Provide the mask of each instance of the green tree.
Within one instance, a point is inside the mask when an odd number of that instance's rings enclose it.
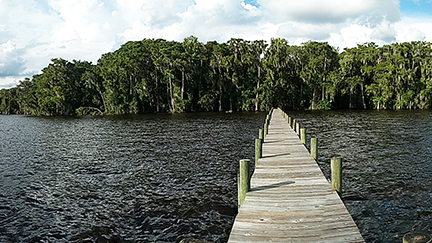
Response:
[[[285,99],[290,95],[290,70],[292,70],[291,61],[288,51],[289,48],[288,43],[285,39],[275,38],[276,39],[271,39],[271,43],[264,56],[263,63],[267,75],[261,90],[262,96],[261,108],[265,110],[269,110],[273,107],[286,107]]]
[[[74,115],[76,109],[80,106],[82,98],[82,86],[79,70],[75,68],[76,64],[76,61],[73,63],[63,59],[52,59],[50,64],[45,68],[43,69],[41,74],[33,76],[33,80],[34,85],[31,87],[35,93],[35,97],[37,98],[36,109],[32,108],[31,113],[35,115]]]
[[[0,90],[0,114],[6,115],[19,113],[18,96],[18,88],[14,87],[16,88],[4,89]]]
[[[317,98],[321,89],[321,100],[327,102],[331,101],[331,97],[325,97],[331,94],[325,91],[329,90],[332,83],[328,79],[329,75],[338,67],[338,54],[336,50],[327,43],[325,42],[322,43],[309,41],[303,45],[303,60],[305,61],[305,65],[303,65],[303,69],[301,73],[301,77],[304,81],[309,87],[312,93],[311,109],[317,109]]]

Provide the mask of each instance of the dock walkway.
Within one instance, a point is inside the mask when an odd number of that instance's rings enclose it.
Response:
[[[281,114],[280,110],[276,109],[273,113],[269,127],[263,146],[263,156],[259,161],[251,180],[251,190],[246,194],[246,198],[237,215],[228,242],[359,242],[364,242],[354,221],[337,193],[331,189],[331,185],[325,177],[316,162],[311,158],[309,153],[296,134],[290,127]]]

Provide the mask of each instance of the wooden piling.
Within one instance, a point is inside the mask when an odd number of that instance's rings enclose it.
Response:
[[[311,138],[310,152],[311,156],[314,160],[317,160],[318,155],[317,138]]]
[[[412,233],[408,233],[403,236],[403,243],[430,243],[432,242],[432,238],[428,233],[424,232],[410,232]]]
[[[267,115],[266,120],[266,124],[265,135],[269,134],[268,133],[268,128],[270,124],[271,118],[271,116],[269,115]]]
[[[255,165],[257,165],[258,161],[262,156],[262,140],[260,139],[255,139]]]
[[[264,130],[263,129],[259,129],[259,139],[263,140],[264,138]]]
[[[261,141],[260,143],[261,147],[260,145],[261,154],[260,159],[262,156],[262,149],[264,141],[264,136],[265,138],[264,134],[264,130],[263,129],[259,129],[259,138]]]
[[[243,203],[245,199],[246,195],[250,188],[249,170],[249,166],[250,160],[248,159],[243,159],[245,160],[240,160],[239,164],[239,168],[238,187],[238,207],[240,207]]]
[[[336,191],[340,194],[342,193],[342,159],[340,158],[332,158],[331,161],[331,181],[332,189]]]
[[[293,119],[292,128],[294,131],[295,133],[296,125],[296,121],[297,120]]]
[[[292,128],[291,123],[292,125],[292,118],[290,117],[288,117],[288,123],[291,128]]]
[[[300,134],[300,125],[297,121],[296,126],[296,132],[299,137]]]
[[[300,131],[301,142],[304,144],[306,144],[306,128],[301,128]]]

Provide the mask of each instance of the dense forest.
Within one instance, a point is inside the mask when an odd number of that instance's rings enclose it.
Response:
[[[285,39],[275,38],[268,44],[264,41],[250,41],[234,38],[225,43],[211,41],[203,44],[193,35],[180,42],[158,39],[149,39],[127,42],[116,51],[104,54],[95,65],[86,61],[70,61],[59,58],[53,59],[39,74],[21,81],[17,87],[0,90],[0,114],[22,114],[39,116],[101,114],[131,114],[159,112],[226,111],[256,111],[279,107],[286,109],[426,109],[432,107],[432,53],[431,44],[426,42],[396,43],[379,47],[373,43],[368,43],[352,48],[347,48],[340,52],[327,43],[309,41],[299,46],[290,46]]]

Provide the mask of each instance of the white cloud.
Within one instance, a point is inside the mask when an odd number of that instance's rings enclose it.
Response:
[[[241,2],[241,4],[246,10],[251,11],[257,11],[258,9],[257,7],[250,4],[246,4],[243,0],[243,2]]]
[[[173,24],[180,21],[180,18],[175,14],[179,11],[183,11],[185,5],[191,4],[191,1],[187,0],[179,0],[177,1],[171,0],[151,1],[139,0],[117,0],[116,7],[117,5],[116,15],[122,18],[125,22],[124,28],[130,27],[136,20],[140,20],[156,28],[162,28]]]
[[[311,23],[342,23],[349,19],[356,19],[376,10],[380,12],[382,17],[392,22],[396,21],[400,18],[399,5],[398,0],[333,0],[329,1],[317,0],[304,0],[300,1],[296,0],[257,0],[258,4],[267,12],[268,17],[272,16],[277,18],[276,21],[280,20],[287,21],[299,21]]]
[[[13,75],[17,75],[24,71],[25,69],[24,65],[25,65],[23,58],[21,58],[17,49],[15,43],[9,40],[8,42],[1,44],[0,42],[0,77],[10,76]]]
[[[346,47],[351,48],[357,46],[357,44],[360,44],[372,41],[371,36],[373,29],[363,25],[355,24],[351,24],[344,27],[338,32],[332,33],[330,38],[328,40],[329,44],[341,48],[341,50]]]
[[[393,25],[388,21],[383,21],[379,26],[375,28],[371,35],[372,39],[375,39],[381,41],[388,42],[392,42],[396,40],[396,31]]]
[[[19,84],[20,82],[20,81],[24,80],[24,78],[20,76],[7,76],[5,77],[0,77],[0,89],[9,88],[13,87]]]
[[[425,33],[420,30],[416,28],[410,28],[407,33],[404,35],[403,40],[402,42],[419,41],[423,41],[425,38]]]
[[[261,11],[253,5],[246,4],[242,1],[222,0],[211,1],[203,0],[196,0],[194,3],[185,8],[186,4],[170,9],[151,7],[148,6],[144,9],[152,9],[155,11],[151,14],[143,14],[148,17],[135,20],[131,26],[119,34],[120,43],[133,39],[137,40],[144,38],[165,38],[180,41],[187,36],[194,35],[199,37],[201,41],[215,40],[222,41],[228,40],[232,37],[252,38],[259,39],[263,38],[265,29],[258,21],[261,17]],[[160,17],[159,12],[169,16],[166,18],[173,22],[169,24],[167,21],[159,21]],[[163,25],[158,23],[164,23]]]
[[[1,44],[0,64],[3,68],[2,73],[4,75],[10,74],[16,76],[23,75],[29,71],[28,66],[24,66],[34,61],[26,55],[34,48],[38,48],[50,42],[50,36],[56,27],[56,23],[60,19],[50,8],[46,8],[33,0],[20,0],[16,1],[0,1],[0,46]],[[40,70],[41,64],[39,63],[34,71]],[[1,82],[6,84],[6,81]]]
[[[305,38],[311,40],[323,40],[329,38],[331,33],[338,31],[339,27],[337,24],[332,24],[328,23],[322,24],[314,24],[298,22],[287,22],[279,27],[277,34],[277,36],[284,36],[287,38]]]
[[[114,50],[127,41],[148,38],[159,38],[180,41],[191,35],[197,36],[202,43],[212,40],[225,42],[232,38],[241,38],[249,40],[263,39],[268,41],[273,37],[286,38],[291,45],[298,45],[309,40],[326,41],[341,49],[372,41],[380,45],[395,41],[427,40],[432,42],[432,17],[415,18],[400,15],[399,0],[258,0],[252,5],[243,0],[165,0],[158,1],[148,0],[28,0],[0,1],[0,77],[0,88],[17,82],[38,72],[49,63],[51,58],[61,57],[69,60],[78,59],[96,62],[102,54]]]
[[[82,50],[78,53],[84,55],[80,57],[75,56],[74,59],[89,59],[95,62],[101,55],[90,50],[101,50],[110,51],[114,44],[114,40],[118,32],[123,30],[128,23],[124,20],[123,15],[117,16],[112,12],[117,8],[99,0],[72,0],[68,1],[56,0],[49,0],[50,4],[58,13],[62,20],[60,26],[51,37],[51,44],[49,48],[54,52],[58,52],[64,55],[68,55],[68,52],[63,52],[62,49],[70,50],[71,49]],[[69,53],[69,57],[74,54]]]
[[[395,24],[395,27],[398,31],[396,38],[398,42],[417,41],[421,41],[423,40],[428,41],[432,41],[432,17],[427,18],[425,17],[405,17],[399,22]]]

